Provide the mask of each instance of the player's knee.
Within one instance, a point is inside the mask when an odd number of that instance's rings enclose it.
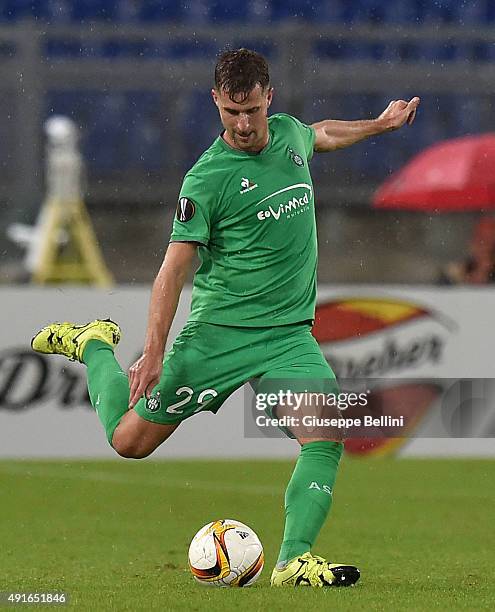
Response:
[[[147,457],[151,452],[146,452],[132,445],[116,444],[112,443],[112,445],[117,454],[124,458],[135,459],[141,459]]]
[[[114,447],[116,451],[120,456],[124,458],[135,459],[142,459],[150,455],[152,451],[145,451],[131,447],[116,448]]]
[[[115,434],[112,440],[112,446],[114,449],[121,457],[133,459],[141,459],[149,456],[154,449],[145,448],[143,445],[134,440],[125,438]]]

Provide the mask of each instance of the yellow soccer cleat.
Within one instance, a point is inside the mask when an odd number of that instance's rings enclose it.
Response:
[[[349,565],[328,563],[323,557],[314,556],[309,552],[304,554],[291,560],[286,566],[281,569],[275,568],[272,573],[271,580],[271,586],[281,586],[294,587],[301,586],[324,587],[340,587],[353,585],[360,579],[360,572],[358,568]]]
[[[38,352],[48,354],[58,354],[66,356],[71,360],[82,361],[82,357],[85,346],[89,340],[99,340],[105,342],[113,347],[117,345],[120,340],[121,332],[119,325],[108,319],[104,320],[96,320],[84,325],[76,325],[72,323],[54,323],[45,327],[34,336],[31,342],[32,349]]]

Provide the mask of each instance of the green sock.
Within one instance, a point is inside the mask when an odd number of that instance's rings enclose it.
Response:
[[[89,340],[83,352],[83,361],[87,367],[88,390],[91,402],[105,430],[109,443],[112,443],[113,434],[122,417],[128,411],[129,391],[128,379],[114,356],[113,349],[109,344],[99,340]]]
[[[339,442],[325,441],[316,441],[303,445],[285,495],[285,527],[283,540],[278,560],[280,565],[310,550],[316,538],[328,515],[332,502],[332,494],[340,459],[343,451],[343,444]]]

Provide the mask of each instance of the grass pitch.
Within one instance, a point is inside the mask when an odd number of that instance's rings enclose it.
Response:
[[[67,607],[82,610],[192,610],[214,612],[226,610],[269,611],[294,609],[377,610],[493,610],[495,603],[494,572],[495,462],[472,460],[353,460],[346,458],[339,473],[331,516],[314,549],[314,553],[359,566],[363,576],[356,587],[345,589],[270,589],[269,575],[277,554],[283,523],[283,495],[293,464],[279,461],[179,462],[128,461],[86,462],[0,461],[1,518],[0,525],[0,591],[67,592],[71,600]],[[187,551],[190,539],[203,524],[217,518],[234,518],[253,526],[265,548],[266,564],[260,581],[249,589],[206,588],[194,583],[187,569]]]

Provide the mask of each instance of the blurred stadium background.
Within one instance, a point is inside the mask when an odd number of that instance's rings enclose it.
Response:
[[[2,118],[0,144],[0,217],[3,228],[14,222],[34,222],[43,196],[44,121],[54,113],[69,116],[79,125],[87,171],[86,200],[107,262],[118,282],[149,282],[153,278],[166,243],[181,177],[221,128],[209,93],[216,53],[226,46],[249,46],[267,54],[276,91],[273,110],[289,112],[308,122],[328,117],[350,119],[378,116],[390,99],[418,95],[423,99],[415,126],[314,160],[313,169],[317,190],[320,242],[320,281],[325,282],[359,282],[434,283],[442,266],[466,247],[475,218],[472,214],[435,216],[373,211],[369,206],[374,189],[417,152],[442,139],[492,130],[493,121],[495,44],[494,39],[495,6],[490,0],[394,0],[275,0],[217,1],[195,0],[1,0],[0,5],[0,108]],[[22,251],[0,233],[1,281],[23,281]]]

